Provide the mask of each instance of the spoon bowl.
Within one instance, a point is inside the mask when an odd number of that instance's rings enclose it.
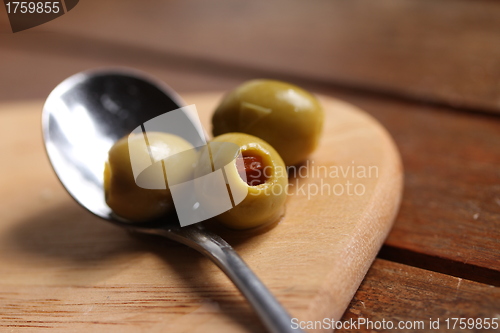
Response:
[[[184,244],[202,253],[214,262],[233,282],[248,300],[270,332],[281,333],[302,331],[291,327],[291,317],[228,243],[199,224],[181,227],[176,219],[168,219],[146,223],[133,223],[116,216],[105,202],[103,181],[104,165],[110,149],[116,141],[132,132],[136,127],[157,116],[181,108],[184,104],[180,97],[166,85],[139,72],[125,69],[95,70],[76,74],[63,81],[49,95],[43,108],[42,119],[42,127],[45,146],[51,164],[62,184],[73,198],[86,209],[99,217],[133,231],[159,235]],[[206,136],[202,126],[186,111],[178,121],[184,122],[183,129],[190,127],[196,135],[189,135],[195,148],[201,146]]]
[[[43,134],[47,152],[55,172],[65,188],[77,202],[99,217],[117,222],[122,222],[112,212],[105,202],[103,180],[104,165],[109,150],[116,141],[129,134],[139,125],[161,114],[180,108],[184,103],[178,95],[166,85],[147,77],[141,73],[129,70],[96,70],[79,73],[70,77],[57,86],[48,97],[44,105],[42,120]],[[200,139],[205,137],[204,131],[191,119],[189,114],[185,113],[186,121],[191,123],[199,135]]]

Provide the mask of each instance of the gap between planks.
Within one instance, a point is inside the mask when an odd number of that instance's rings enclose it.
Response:
[[[433,256],[423,253],[419,253],[409,250],[387,245],[383,245],[377,257],[385,260],[431,271],[484,284],[500,287],[500,272],[495,270],[466,263],[455,261],[450,259]]]

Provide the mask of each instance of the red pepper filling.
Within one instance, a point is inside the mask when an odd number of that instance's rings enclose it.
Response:
[[[238,166],[238,172],[240,176],[243,180],[246,174],[246,181],[249,186],[256,186],[265,183],[266,179],[264,172],[264,165],[262,161],[262,157],[258,156],[248,155],[243,154],[244,170],[241,170],[241,166]]]

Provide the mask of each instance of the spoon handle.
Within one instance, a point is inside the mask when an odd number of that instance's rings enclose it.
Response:
[[[199,224],[180,228],[159,229],[157,233],[171,239],[184,244],[200,252],[209,258],[228,276],[247,299],[259,316],[269,331],[273,333],[304,332],[300,329],[296,329],[292,328],[290,315],[288,313],[230,245],[219,236],[205,229]]]

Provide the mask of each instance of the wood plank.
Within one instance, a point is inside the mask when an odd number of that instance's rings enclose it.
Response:
[[[136,1],[106,0],[97,2],[82,2],[70,13],[39,28],[39,30],[53,31],[71,36],[83,36],[103,42],[118,43],[146,50],[153,50],[186,58],[194,64],[201,62],[205,68],[227,64],[284,75],[292,75],[368,91],[374,91],[415,99],[461,107],[500,112],[500,93],[498,77],[500,77],[500,3],[486,0],[477,1],[461,0],[448,1],[388,0],[324,1],[306,2],[298,0],[260,1],[234,1],[222,0],[207,2],[200,0],[175,2],[149,1],[147,5]]]
[[[7,329],[35,328],[39,330],[46,328],[56,332],[64,332],[71,328],[74,332],[88,330],[91,326],[95,331],[124,332],[136,332],[142,327],[148,327],[148,332],[164,332],[165,327],[170,328],[191,322],[193,326],[202,323],[206,326],[216,324],[209,318],[222,309],[227,317],[223,322],[230,323],[230,318],[238,318],[238,323],[256,331],[262,331],[262,327],[234,291],[215,290],[201,287],[177,302],[168,295],[174,291],[184,294],[183,290],[138,283],[131,285],[69,288],[65,287],[51,287],[50,298],[39,287],[24,288],[22,292],[10,291],[1,285],[0,300],[3,304],[0,327]],[[426,330],[429,331],[429,318],[440,319],[441,329],[435,332],[475,332],[479,330],[446,330],[444,319],[453,317],[474,318],[498,318],[500,289],[466,280],[377,259],[372,266],[343,317],[343,321],[363,319],[374,321],[392,321],[396,325],[400,322],[424,321]],[[119,237],[125,242],[121,245],[132,251],[138,251],[138,259],[161,260],[147,254],[152,249],[161,253],[169,247],[155,242],[132,242],[124,235]],[[176,306],[185,317],[183,321],[169,321],[166,309]],[[341,329],[336,332],[374,332],[364,327],[353,329]],[[203,296],[215,299],[218,303],[202,301]],[[91,273],[92,261],[87,268],[80,272]],[[51,312],[45,311],[47,305],[58,310]],[[111,319],[104,321],[99,318],[106,314]],[[87,274],[88,279],[97,278],[94,274]],[[110,227],[115,241],[116,230]],[[108,265],[116,259],[107,258]],[[92,295],[91,301],[87,295]]]
[[[446,258],[434,256],[425,253],[412,251],[406,249],[388,245],[384,245],[378,255],[379,258],[395,262],[402,263],[407,265],[445,274],[473,281],[500,287],[500,272],[497,270],[480,266],[466,262],[461,262]]]
[[[447,328],[445,320],[449,318],[482,318],[495,318],[499,322],[500,304],[500,288],[412,267],[379,259],[377,259],[369,271],[366,277],[353,299],[348,310],[341,319],[346,321],[364,319],[372,322],[385,320],[394,324],[394,329],[371,329],[367,325],[351,329],[341,329],[336,332],[413,332],[417,331],[448,332],[492,332],[497,330],[473,328],[460,329],[458,323],[455,329]],[[435,321],[439,318],[439,328],[431,329],[429,322],[430,318]],[[405,329],[397,329],[400,322],[404,325],[413,325],[413,328]],[[415,329],[415,325],[420,325],[421,321],[424,325],[423,329]]]
[[[130,67],[147,72],[164,81],[177,91],[187,92],[228,89],[240,83],[242,78],[229,75],[221,75],[212,71],[198,71],[196,67],[166,58],[160,53],[153,53],[144,60],[140,49],[133,50],[129,48],[111,47],[105,43],[97,45],[91,41],[59,36],[55,34],[28,30],[22,33],[0,35],[0,101],[26,100],[33,99],[41,100],[46,98],[52,89],[64,79],[80,71],[102,67]]]
[[[0,35],[3,34],[7,34],[12,32],[8,19],[7,14],[3,6],[1,7],[0,8]]]
[[[500,178],[500,121],[494,116],[458,112],[445,108],[439,108],[379,98],[339,94],[338,96],[366,110],[381,122],[393,136],[401,152],[405,173],[405,187],[402,204],[395,224],[385,244],[394,247],[467,264],[470,270],[480,267],[496,270],[491,277],[500,282]],[[397,255],[388,258],[405,258]],[[481,275],[483,271],[479,270],[477,276]]]

